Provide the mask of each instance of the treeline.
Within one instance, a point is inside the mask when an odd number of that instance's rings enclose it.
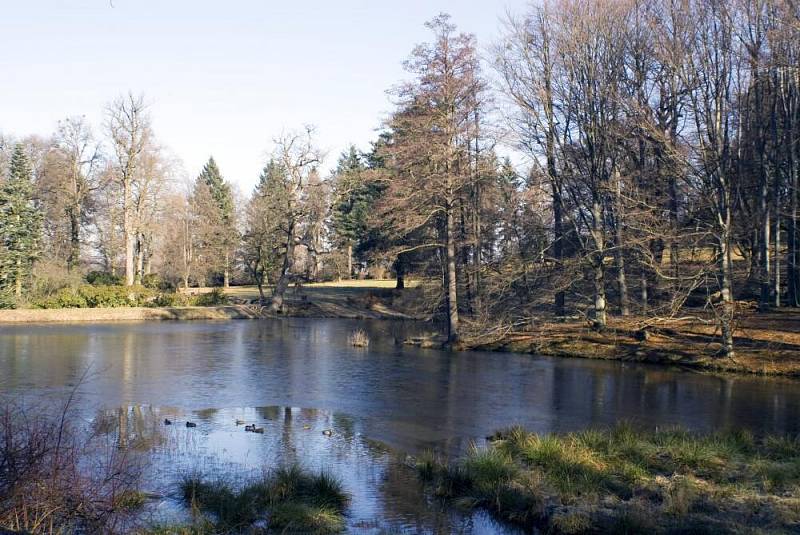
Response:
[[[744,299],[756,300],[761,309],[800,304],[797,185],[800,171],[800,5],[790,0],[613,0],[553,0],[506,18],[500,38],[482,53],[473,35],[458,32],[446,14],[427,23],[433,40],[415,47],[405,64],[410,79],[390,89],[395,108],[369,151],[345,150],[332,173],[322,170],[323,157],[309,128],[280,136],[253,192],[241,203],[212,159],[186,192],[176,185],[177,165],[155,141],[143,99],[128,95],[109,106],[100,144],[80,118],[64,121],[53,138],[4,143],[2,217],[4,244],[0,283],[6,294],[22,296],[44,266],[58,265],[70,272],[94,269],[122,277],[129,286],[152,276],[169,285],[227,285],[231,279],[255,283],[274,312],[283,311],[286,289],[294,282],[393,273],[400,288],[409,274],[424,282],[419,293],[431,315],[446,318],[451,343],[463,333],[522,322],[541,314],[586,317],[598,330],[606,327],[610,314],[635,317],[641,325],[672,318],[688,309],[720,326],[721,354],[732,355],[736,313]],[[514,147],[514,162],[499,157],[500,147]]]

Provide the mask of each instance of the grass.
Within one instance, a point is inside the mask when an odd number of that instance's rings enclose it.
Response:
[[[309,473],[296,464],[276,470],[258,479],[238,487],[224,480],[208,480],[199,475],[192,475],[182,481],[181,489],[184,500],[191,508],[203,514],[200,526],[215,532],[234,532],[251,530],[257,523],[266,521],[267,530],[282,533],[306,533],[325,534],[342,532],[345,526],[344,515],[349,503],[349,497],[338,480],[326,472]]]
[[[369,336],[367,334],[363,329],[355,329],[348,337],[348,344],[355,347],[368,347],[370,342]]]
[[[560,533],[605,532],[628,533],[787,531],[800,530],[800,441],[787,437],[768,437],[757,439],[745,432],[723,432],[706,435],[697,435],[678,429],[646,432],[627,425],[620,425],[607,431],[592,430],[562,435],[538,435],[516,427],[497,433],[487,448],[472,448],[464,458],[448,463],[431,454],[421,455],[416,464],[418,474],[430,487],[433,493],[459,507],[487,509],[499,518],[525,527]]]

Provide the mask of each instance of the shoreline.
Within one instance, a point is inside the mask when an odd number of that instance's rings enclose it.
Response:
[[[464,344],[470,349],[535,354],[543,356],[609,360],[631,363],[642,363],[681,367],[717,373],[736,373],[765,376],[800,377],[800,333],[794,323],[799,317],[793,313],[783,314],[755,314],[745,317],[735,335],[735,353],[733,357],[720,357],[720,344],[712,326],[691,322],[676,322],[668,327],[650,327],[643,331],[631,326],[631,322],[614,321],[606,331],[598,332],[581,323],[544,323],[532,332],[509,333],[497,340]]]
[[[223,320],[256,319],[263,317],[258,309],[244,305],[221,305],[223,306],[191,307],[130,307],[94,308],[32,309],[22,309],[0,310],[0,326],[7,325],[29,323],[100,323],[122,321],[159,321],[182,320]]]
[[[612,323],[607,331],[597,332],[579,322],[543,322],[530,331],[506,333],[490,340],[469,336],[455,350],[501,351],[543,356],[605,360],[687,368],[700,371],[800,378],[800,330],[790,322],[800,320],[800,314],[754,315],[749,317],[736,336],[737,353],[733,359],[717,357],[718,344],[710,327],[689,323],[676,323],[667,328],[648,327],[647,333],[631,327],[631,323]],[[321,303],[310,301],[288,302],[288,314],[271,315],[258,305],[238,304],[214,306],[33,309],[0,310],[0,326],[40,323],[82,324],[139,321],[246,320],[289,317],[304,318],[374,319],[393,320],[420,320],[380,304],[363,306],[353,303]],[[404,344],[426,348],[447,349],[443,337],[434,336],[405,339]]]

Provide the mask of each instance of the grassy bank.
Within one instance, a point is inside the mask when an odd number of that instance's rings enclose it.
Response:
[[[474,449],[464,458],[450,464],[428,454],[416,461],[417,471],[435,495],[455,506],[468,509],[485,508],[501,519],[531,529],[536,528],[555,533],[700,533],[795,532],[800,529],[800,442],[795,439],[772,437],[757,440],[747,433],[721,433],[700,437],[680,430],[644,432],[622,425],[608,431],[588,431],[564,435],[538,435],[516,428],[497,434],[487,449]]]
[[[23,323],[52,323],[56,322],[67,323],[166,320],[210,320],[253,319],[261,316],[258,310],[247,306],[239,305],[224,306],[162,307],[82,308],[42,309],[16,309],[0,310],[0,323],[16,324]]]

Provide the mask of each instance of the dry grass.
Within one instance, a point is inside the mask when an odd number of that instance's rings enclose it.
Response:
[[[537,324],[525,331],[508,332],[501,340],[483,344],[479,340],[470,347],[532,353],[546,355],[677,364],[712,370],[774,375],[800,375],[800,310],[786,309],[778,312],[763,313],[747,312],[739,319],[735,335],[736,354],[734,358],[720,358],[719,334],[712,322],[705,323],[696,319],[687,319],[647,328],[647,339],[641,339],[642,317],[617,318],[610,320],[608,329],[602,332],[595,331],[586,323],[577,321],[561,323],[546,321]]]
[[[348,344],[354,347],[368,347],[370,342],[369,336],[367,334],[363,329],[355,329],[348,337]]]

